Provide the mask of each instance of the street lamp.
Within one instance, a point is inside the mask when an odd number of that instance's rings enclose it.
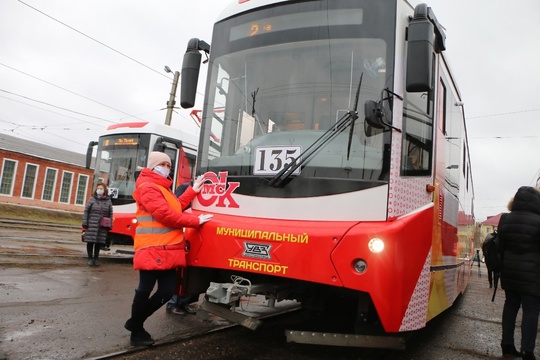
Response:
[[[171,123],[173,108],[174,110],[176,92],[179,78],[181,72],[175,71],[169,100],[167,103],[167,112],[165,121],[165,125],[170,125]],[[169,73],[173,73],[173,71],[167,66],[164,67],[165,72]]]

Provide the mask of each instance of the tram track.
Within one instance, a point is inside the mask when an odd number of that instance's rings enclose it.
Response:
[[[91,360],[117,359],[121,360],[172,359],[178,360],[221,359],[266,359],[271,358],[304,359],[308,358],[313,359],[371,360],[409,360],[408,352],[392,349],[376,349],[352,347],[322,346],[308,345],[283,342],[282,338],[266,333],[262,335],[242,327],[236,324],[232,324],[211,329],[187,333],[164,340],[159,340],[151,347],[135,347],[86,359]],[[241,352],[237,354],[232,351],[224,349],[229,344],[240,341]]]
[[[405,350],[378,348],[365,348],[349,346],[319,346],[288,342],[283,337],[284,329],[297,321],[288,317],[282,316],[292,311],[290,310],[279,313],[260,316],[259,319],[266,320],[261,328],[255,331],[247,329],[234,323],[216,326],[209,329],[202,329],[190,331],[160,340],[150,347],[134,347],[86,359],[88,360],[115,359],[125,360],[167,359],[183,360],[218,359],[259,359],[278,358],[299,359],[325,359],[332,358],[345,360],[349,359],[362,360],[410,360]],[[239,345],[239,350],[230,349],[232,343]]]
[[[0,228],[10,229],[33,230],[45,231],[58,232],[67,232],[74,233],[81,232],[81,227],[76,225],[63,224],[44,222],[40,222],[24,220],[15,220],[2,218],[0,221]]]
[[[86,251],[85,245],[81,240],[81,226],[73,225],[0,218],[0,252],[1,262],[7,266],[22,264],[27,265],[23,259],[32,259],[29,263],[52,263],[56,260],[62,259],[63,264],[80,262],[81,257],[85,257]],[[106,262],[121,262],[130,261],[133,254],[131,246],[116,245],[112,251],[102,251],[102,260]],[[39,262],[36,258],[43,258]]]
[[[242,328],[238,323],[231,323],[223,319],[219,318],[218,322],[220,324],[204,329],[196,329],[187,331],[177,335],[163,339],[156,340],[155,344],[149,347],[145,346],[131,347],[131,348],[102,355],[96,357],[88,358],[87,360],[121,359],[128,360],[134,356],[134,359],[139,359],[136,354],[143,354],[143,358],[145,358],[144,353],[150,351],[154,353],[169,346],[195,339],[211,336],[217,333],[235,329],[243,329],[250,333],[253,331]],[[286,308],[281,311],[266,314],[258,316],[257,319],[262,320],[266,320],[277,319],[284,315],[301,310],[300,306],[290,308]],[[201,309],[200,311],[205,311]]]
[[[151,346],[138,346],[94,357],[88,358],[85,360],[103,360],[110,359],[127,358],[127,356],[145,352],[149,350],[156,350],[164,347],[193,339],[211,335],[217,332],[224,331],[233,328],[237,328],[239,324],[229,324],[218,326],[208,329],[195,330],[165,339],[161,340],[156,340],[155,344]]]

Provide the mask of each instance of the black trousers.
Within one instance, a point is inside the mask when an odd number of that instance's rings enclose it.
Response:
[[[538,297],[511,291],[505,291],[506,299],[503,309],[502,320],[502,344],[507,345],[514,344],[514,333],[516,320],[519,309],[522,307],[522,312],[521,333],[522,337],[521,342],[521,350],[527,352],[534,352],[535,345],[537,334],[538,321],[540,310],[540,298]]]
[[[99,257],[100,248],[100,244],[98,243],[91,242],[87,242],[87,254],[89,259],[91,259],[93,258],[97,260]]]

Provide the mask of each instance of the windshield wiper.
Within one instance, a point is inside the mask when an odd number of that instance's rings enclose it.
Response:
[[[312,159],[313,155],[319,151],[325,145],[336,137],[350,125],[351,125],[351,130],[349,134],[349,140],[347,152],[347,159],[349,156],[355,122],[358,118],[358,113],[357,109],[361,87],[363,74],[362,72],[359,82],[356,94],[355,102],[353,110],[350,110],[332,126],[318,138],[304,151],[296,158],[295,158],[280,171],[269,181],[269,186],[278,187],[284,183],[298,168]]]
[[[356,94],[354,106],[349,135],[347,150],[347,160],[349,160],[350,152],[352,141],[355,123],[358,118],[358,114],[357,110],[359,99],[360,90],[363,76],[363,72],[360,77],[358,88]]]

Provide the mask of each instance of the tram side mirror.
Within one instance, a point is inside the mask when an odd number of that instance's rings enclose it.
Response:
[[[180,99],[182,108],[186,109],[194,107],[197,88],[202,54],[199,51],[201,50],[208,54],[211,47],[205,42],[199,39],[193,38],[188,43],[186,53],[184,54],[182,67],[181,90]]]
[[[385,125],[382,120],[384,116],[384,111],[383,113],[382,106],[378,102],[371,100],[367,100],[364,105],[364,109],[365,119],[368,125],[369,125],[373,128],[380,129],[384,129]]]
[[[181,83],[181,107],[185,109],[194,107],[195,101],[198,79],[200,68],[201,54],[197,51],[187,51],[184,55],[182,68]]]
[[[383,105],[383,100],[389,100],[389,97],[378,102],[371,100],[366,101],[364,105],[364,112],[365,116],[364,129],[366,136],[370,137],[378,134],[382,131],[387,131],[392,129],[401,133],[402,130],[392,125],[390,117]]]
[[[153,147],[153,151],[158,152],[165,152],[166,145],[164,143],[160,142],[156,142]]]
[[[424,92],[432,90],[433,72],[435,35],[433,23],[428,18],[428,8],[426,4],[419,4],[415,9],[414,16],[409,25],[408,32],[408,45],[407,56],[406,79],[406,90],[409,92]]]
[[[91,167],[91,163],[93,151],[94,146],[98,145],[98,142],[96,141],[90,141],[88,147],[87,146],[86,161],[86,169],[90,169]]]
[[[152,151],[159,152],[165,152],[166,146],[165,142],[163,137],[158,137],[155,142],[153,147]]]

